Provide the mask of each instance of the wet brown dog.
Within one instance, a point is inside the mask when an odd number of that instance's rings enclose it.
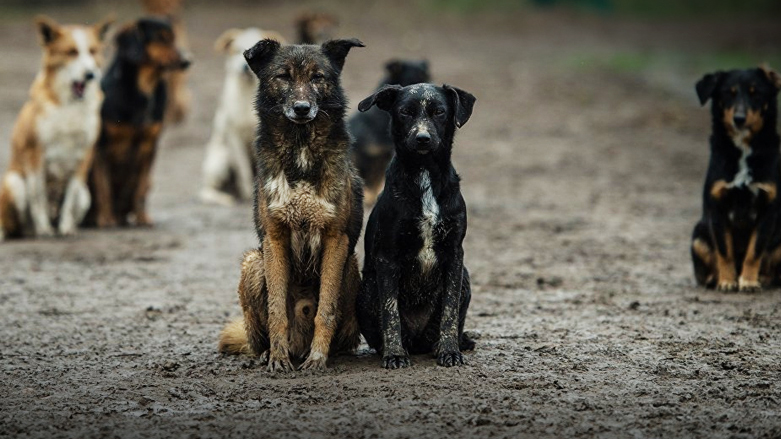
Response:
[[[256,145],[258,164],[255,201],[255,223],[261,247],[245,255],[238,292],[244,315],[243,320],[227,326],[221,336],[219,350],[228,353],[253,353],[267,359],[269,371],[292,371],[291,357],[304,360],[301,369],[324,369],[330,353],[355,349],[359,342],[359,331],[355,313],[356,294],[360,286],[357,259],[354,251],[362,226],[362,183],[349,157],[349,136],[344,119],[347,104],[339,80],[346,55],[352,47],[364,47],[358,40],[331,40],[320,46],[281,46],[276,40],[264,39],[245,52],[246,61],[259,79],[256,107],[260,123]]]

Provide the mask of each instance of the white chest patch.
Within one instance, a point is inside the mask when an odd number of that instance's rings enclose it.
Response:
[[[64,182],[76,172],[89,150],[96,142],[100,127],[99,112],[99,98],[85,95],[85,100],[56,106],[52,104],[38,120],[36,126],[36,133],[45,153],[45,159],[47,175],[52,180]]]
[[[416,180],[423,193],[421,198],[422,202],[422,213],[419,222],[419,227],[420,235],[423,241],[422,247],[418,254],[418,259],[423,273],[427,273],[437,262],[436,254],[434,250],[434,231],[440,220],[440,213],[438,205],[432,191],[430,177],[428,171],[423,170]]]
[[[266,193],[269,212],[277,219],[289,225],[298,226],[306,222],[312,229],[321,229],[335,217],[335,206],[330,202],[318,194],[316,188],[309,183],[302,181],[296,182],[294,186],[290,186],[283,172],[276,176],[268,179],[264,187]]]
[[[739,133],[733,137],[734,146],[741,151],[741,156],[738,163],[739,167],[737,172],[732,182],[728,186],[729,188],[740,187],[748,187],[753,181],[751,170],[748,165],[747,161],[750,156],[752,151],[744,133]]]

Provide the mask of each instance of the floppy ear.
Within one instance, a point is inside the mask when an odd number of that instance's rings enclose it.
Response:
[[[761,70],[761,71],[767,78],[770,82],[776,89],[777,93],[781,88],[781,75],[777,72],[770,68],[768,64],[764,64],[758,68]]]
[[[141,32],[138,27],[138,23],[132,23],[121,30],[116,36],[117,52],[119,57],[131,63],[138,64],[142,62],[145,54],[145,48],[141,36]]]
[[[329,40],[322,44],[321,49],[324,54],[328,57],[332,64],[336,67],[338,71],[341,71],[345,63],[345,59],[351,48],[356,47],[366,47],[359,39],[338,39],[336,40]]]
[[[219,53],[228,53],[232,44],[235,39],[242,31],[242,30],[236,28],[232,28],[222,33],[217,39],[214,44],[214,49]]]
[[[476,98],[471,94],[458,88],[446,85],[442,86],[447,92],[450,98],[451,103],[454,109],[454,119],[456,127],[460,128],[468,121],[471,116]]]
[[[115,17],[112,13],[93,26],[94,31],[99,41],[103,42],[108,32],[111,27],[115,22]]]
[[[713,93],[717,86],[723,75],[723,72],[719,71],[711,74],[706,74],[703,78],[698,81],[696,85],[696,89],[701,105],[705,105],[706,102],[712,97]]]
[[[402,87],[398,85],[386,85],[372,95],[359,102],[358,109],[361,113],[367,111],[374,105],[383,110],[388,112],[398,97],[398,93],[402,90]]]
[[[41,44],[45,46],[51,43],[61,35],[59,24],[48,16],[42,15],[35,16],[34,22],[38,30]]]
[[[263,39],[258,42],[251,48],[244,51],[244,57],[251,69],[257,76],[265,65],[271,59],[281,46],[279,42],[272,39]]]

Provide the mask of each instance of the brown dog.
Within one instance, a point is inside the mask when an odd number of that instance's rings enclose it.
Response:
[[[0,185],[0,241],[5,236],[46,236],[54,233],[52,225],[56,225],[58,234],[66,235],[74,233],[91,203],[86,181],[100,127],[99,111],[103,96],[98,83],[102,58],[103,39],[112,20],[108,20],[91,27],[75,25],[61,25],[46,17],[39,17],[35,20],[43,49],[43,68],[37,76],[30,90],[30,100],[23,106],[13,130],[9,168]]]
[[[329,14],[320,12],[304,12],[298,16],[295,24],[298,32],[298,40],[299,44],[319,44],[333,37],[335,29],[338,25],[338,20],[333,16]]]
[[[228,353],[253,353],[267,359],[269,371],[292,371],[291,356],[300,359],[306,358],[300,369],[324,369],[330,353],[354,349],[360,338],[355,312],[356,295],[361,283],[354,249],[362,226],[362,185],[348,153],[350,139],[344,119],[346,102],[339,79],[346,55],[352,47],[363,47],[358,40],[333,40],[318,46],[282,46],[274,40],[264,39],[244,53],[248,64],[259,79],[256,108],[260,123],[255,149],[258,162],[255,203],[255,222],[261,247],[245,255],[238,292],[245,319],[227,326],[221,336],[219,350]]]
[[[117,36],[117,54],[102,83],[105,97],[101,112],[103,122],[90,181],[93,203],[87,222],[103,227],[128,224],[128,215],[133,214],[136,225],[152,225],[146,210],[146,199],[151,185],[150,178],[158,140],[162,130],[166,98],[165,72],[184,70],[190,63],[177,48],[172,27],[164,20],[145,18],[125,27]]]

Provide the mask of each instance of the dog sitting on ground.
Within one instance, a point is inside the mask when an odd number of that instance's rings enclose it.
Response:
[[[42,69],[38,74],[30,90],[30,99],[23,107],[12,132],[10,165],[0,185],[0,241],[4,236],[17,237],[25,235],[47,236],[54,234],[53,223],[60,235],[73,234],[90,206],[90,196],[86,185],[87,177],[100,127],[99,111],[103,96],[98,83],[101,73],[103,39],[112,21],[108,19],[94,26],[60,25],[50,18],[41,16],[35,19],[43,49]]]
[[[464,265],[462,244],[467,229],[466,206],[460,191],[459,178],[451,162],[452,146],[456,128],[463,126],[470,118],[475,100],[473,95],[454,87],[418,84],[405,87],[387,85],[359,104],[359,111],[366,111],[374,105],[392,115],[391,134],[395,142],[396,154],[386,173],[386,190],[382,192],[368,220],[365,238],[365,260],[362,285],[357,304],[359,324],[367,343],[381,355],[383,367],[392,369],[410,366],[409,354],[435,352],[438,364],[447,367],[463,364],[462,351],[474,349],[474,343],[462,332],[471,294],[469,273]]]
[[[225,32],[215,42],[215,49],[226,54],[225,77],[222,95],[214,118],[212,134],[206,149],[206,154],[203,165],[204,187],[201,192],[201,199],[206,202],[227,205],[232,205],[237,200],[251,200],[254,190],[255,164],[253,146],[257,124],[257,120],[253,109],[254,97],[258,81],[244,59],[243,52],[251,47],[258,41],[265,38],[275,39],[284,45],[284,40],[278,33],[270,31],[262,31],[256,28],[232,29]]]
[[[304,12],[296,19],[296,26],[298,34],[298,40],[299,44],[319,44],[334,37],[335,30],[338,25],[338,20],[333,16],[329,14],[320,12]]]
[[[365,112],[358,112],[349,119],[348,127],[355,140],[351,152],[360,176],[364,179],[364,202],[368,205],[373,205],[384,184],[385,171],[393,156],[394,144],[389,132],[390,118],[389,114],[378,109],[371,109]],[[382,81],[378,89],[386,85],[395,85],[406,86],[430,81],[428,61],[415,61],[391,60],[385,66],[387,75]]]
[[[355,314],[355,304],[360,278],[354,249],[361,231],[363,214],[361,181],[349,158],[349,137],[345,122],[346,100],[340,84],[340,76],[346,56],[352,47],[364,47],[359,40],[330,40],[319,46],[281,46],[276,40],[264,39],[245,52],[246,61],[259,79],[256,107],[260,122],[256,147],[258,166],[254,214],[260,248],[245,254],[238,291],[244,318],[226,327],[221,335],[219,350],[226,353],[253,353],[268,361],[269,371],[292,371],[291,357],[306,358],[300,369],[324,369],[330,354],[355,349],[361,339]]]
[[[167,92],[164,77],[166,73],[186,69],[190,63],[176,46],[173,30],[167,21],[151,18],[144,18],[125,27],[116,36],[117,50],[116,55],[102,82],[105,98],[101,109],[102,127],[95,153],[95,158],[90,178],[90,187],[93,203],[86,221],[101,228],[128,224],[128,216],[132,213],[136,225],[148,226],[152,224],[146,208],[146,201],[151,185],[151,171],[162,129]]]
[[[703,196],[703,216],[694,229],[691,250],[696,280],[699,285],[724,291],[752,292],[778,282],[781,257],[781,206],[776,195],[781,181],[779,139],[777,128],[777,96],[781,87],[781,76],[767,67],[706,74],[695,86],[702,106],[712,99],[712,133],[710,138],[711,154]]]
[[[190,110],[192,103],[192,94],[187,85],[187,70],[177,70],[170,72],[166,77],[168,94],[165,115],[165,123],[178,124],[183,122]],[[143,7],[148,14],[169,20],[173,29],[177,46],[182,50],[188,50],[188,36],[182,17],[184,0],[142,0]]]

